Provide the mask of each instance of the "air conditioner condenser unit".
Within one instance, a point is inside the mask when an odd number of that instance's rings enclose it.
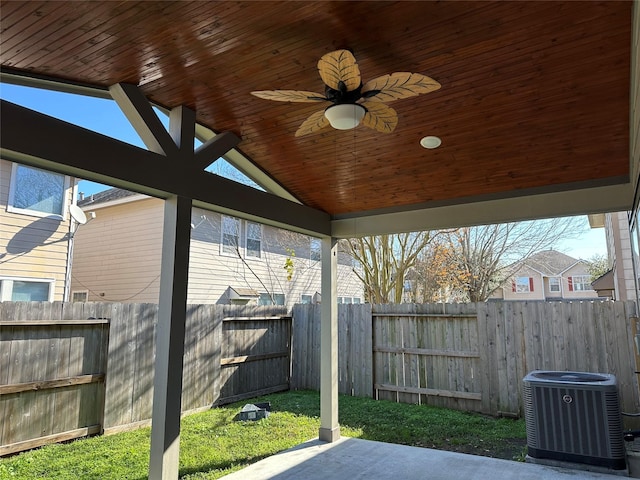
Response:
[[[584,372],[552,371],[537,371],[530,372],[523,380],[523,386],[528,453],[533,460],[544,459],[583,464],[619,470],[626,468],[622,421],[615,375]]]

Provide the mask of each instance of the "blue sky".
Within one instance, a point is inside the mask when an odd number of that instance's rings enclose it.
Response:
[[[46,90],[18,86],[0,83],[0,98],[103,134],[140,147],[144,148],[144,145],[115,102],[111,100],[68,94]],[[604,228],[590,229],[585,215],[584,219],[585,233],[579,238],[562,242],[555,248],[575,258],[589,259],[597,254],[607,256]],[[110,188],[93,182],[81,181],[78,189],[87,195]],[[166,126],[167,122],[165,115],[158,115]]]
[[[110,100],[85,96],[73,95],[47,90],[23,87],[4,83],[0,83],[0,98],[103,134],[140,147],[144,148],[144,144],[115,102]],[[81,181],[78,189],[88,195],[111,187],[87,181]]]
[[[590,228],[587,217],[583,215],[585,232],[578,238],[561,242],[557,245],[556,249],[577,259],[589,260],[595,255],[607,256],[606,241],[604,228]]]

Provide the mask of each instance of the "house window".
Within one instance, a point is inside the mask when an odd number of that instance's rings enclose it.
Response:
[[[258,301],[258,305],[285,305],[285,295],[276,293],[271,295],[267,293],[261,293]]]
[[[5,301],[52,301],[54,280],[40,280],[36,281],[29,279],[14,279],[6,278],[0,280],[0,300]]]
[[[43,217],[52,215],[65,216],[65,193],[70,181],[67,176],[19,164],[14,163],[13,166],[7,211],[17,213],[21,213]]]
[[[301,297],[301,303],[304,304],[311,304],[312,302],[312,295],[304,294],[302,294]]]
[[[236,218],[223,216],[222,219],[222,254],[232,255],[234,256],[238,254],[240,227],[240,220]]]
[[[557,277],[550,277],[549,280],[549,291],[552,292],[560,292],[560,279]]]
[[[73,291],[71,301],[74,302],[87,302],[88,300],[88,290],[84,290],[82,291]]]
[[[512,288],[513,292],[518,293],[527,293],[533,291],[533,278],[529,277],[516,277]]]
[[[315,261],[320,261],[321,259],[321,243],[320,239],[315,238],[311,238],[310,241],[310,259],[312,262]]]
[[[569,288],[570,291],[583,291],[592,290],[591,286],[590,277],[587,275],[579,275],[568,278]]]
[[[362,300],[358,297],[338,297],[337,302],[339,304],[360,304]]]
[[[246,241],[246,256],[248,257],[261,258],[261,246],[262,226],[259,224],[251,222],[247,222]]]

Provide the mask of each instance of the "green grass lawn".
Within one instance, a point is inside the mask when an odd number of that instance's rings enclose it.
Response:
[[[254,462],[317,436],[319,425],[319,393],[305,391],[275,394],[190,415],[181,420],[180,478],[187,480],[216,479]],[[438,408],[340,396],[341,435],[385,442],[457,451],[517,460],[523,459],[526,434],[523,420],[500,419]],[[146,479],[149,459],[150,428],[143,428],[135,431],[74,441],[66,444],[51,445],[0,460],[0,479],[101,479]],[[271,402],[272,412],[268,418],[254,422],[238,422],[233,419],[244,404],[252,402]]]

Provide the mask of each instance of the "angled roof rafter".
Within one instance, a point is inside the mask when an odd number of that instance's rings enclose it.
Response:
[[[125,101],[142,103],[142,99],[132,92],[139,89],[133,85],[122,87],[123,84],[117,84],[109,88],[75,82],[24,71],[17,71],[11,68],[4,67],[0,68],[0,82],[27,87],[50,90],[58,92],[118,101],[114,97],[114,90],[124,90],[119,94],[126,96],[127,91],[136,98]],[[278,182],[238,149],[234,147],[219,155],[267,192],[297,203],[302,203]],[[213,142],[214,138],[222,135],[201,124],[195,123],[195,137],[203,143]],[[146,102],[169,116],[172,110],[149,101],[145,98]],[[134,118],[134,122],[138,123],[147,118],[151,119],[152,125],[154,122],[148,112],[141,118]],[[221,142],[228,146],[234,138],[227,134],[226,138]],[[162,133],[154,129],[153,133],[149,132],[151,138]],[[213,158],[213,153],[207,153],[208,158]],[[218,160],[216,158],[203,168]],[[135,129],[144,141],[143,135]],[[158,151],[153,146],[151,151]],[[155,141],[148,138],[147,141]],[[207,160],[203,158],[202,163]],[[162,125],[162,129],[166,131]]]
[[[3,126],[3,140],[0,152],[3,158],[115,186],[161,198],[177,195],[193,199],[193,204],[200,207],[315,236],[330,236],[330,216],[324,212],[282,198],[207,172],[194,165],[190,167],[165,156],[124,143],[117,140],[2,100],[0,111],[0,121]],[[38,142],[33,141],[33,131],[38,132]]]

